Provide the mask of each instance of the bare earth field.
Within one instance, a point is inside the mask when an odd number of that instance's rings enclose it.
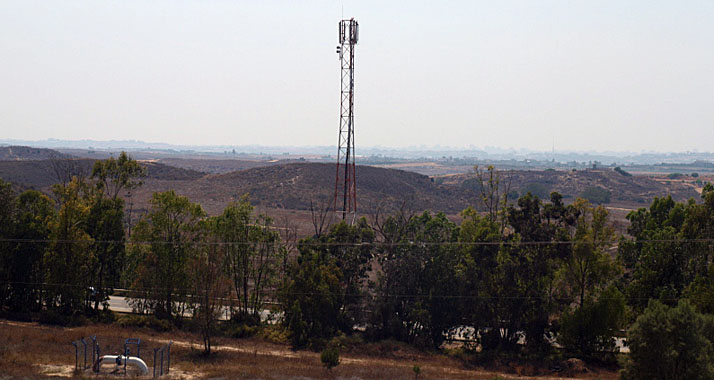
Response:
[[[341,365],[329,371],[322,367],[318,353],[307,351],[295,351],[283,344],[270,343],[261,338],[232,339],[228,338],[217,339],[215,356],[206,358],[201,355],[202,344],[198,336],[183,332],[159,333],[151,330],[122,328],[116,325],[97,324],[75,328],[54,327],[31,323],[0,320],[0,379],[53,378],[91,378],[120,379],[124,375],[111,375],[106,367],[99,376],[89,372],[74,373],[74,349],[69,342],[84,336],[96,335],[103,353],[113,354],[121,351],[124,339],[129,337],[142,339],[142,356],[151,371],[153,349],[173,340],[170,379],[361,379],[414,379],[413,366],[418,365],[422,369],[418,379],[513,379],[527,377],[534,379],[617,379],[617,372],[590,368],[569,378],[563,372],[545,376],[532,376],[537,370],[526,365],[516,365],[495,369],[486,369],[468,365],[459,360],[442,355],[425,353],[396,343],[386,344],[360,344],[358,354],[349,349],[341,354]],[[151,378],[134,375],[130,378]]]

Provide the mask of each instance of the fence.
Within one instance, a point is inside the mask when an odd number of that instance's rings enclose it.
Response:
[[[96,338],[96,336],[91,336],[86,339],[83,337],[78,340],[71,342],[75,349],[75,370],[85,370],[89,368],[93,365],[100,356],[100,348]],[[91,347],[91,358],[90,365],[87,365],[87,347],[89,343]],[[80,359],[80,351],[82,354],[82,359]],[[87,341],[87,340],[91,340],[91,343]]]
[[[153,377],[161,376],[165,374],[169,374],[170,368],[170,352],[171,346],[173,342],[171,340],[167,344],[159,348],[154,348],[153,369]],[[164,363],[166,363],[166,370],[164,373]],[[157,355],[160,358],[157,362]],[[157,363],[158,365],[158,375],[157,372]]]

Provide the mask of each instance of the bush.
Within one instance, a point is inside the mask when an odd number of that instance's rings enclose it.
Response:
[[[605,204],[610,203],[611,195],[610,191],[598,186],[589,186],[581,193],[580,197],[589,201],[594,204]]]
[[[549,189],[544,185],[539,183],[530,183],[526,185],[526,187],[522,189],[520,193],[523,195],[527,193],[531,193],[532,195],[537,197],[541,199],[549,199],[550,193]]]
[[[697,313],[687,300],[680,301],[677,307],[669,307],[655,300],[651,300],[642,315],[638,317],[628,334],[630,354],[622,374],[623,380],[658,379],[714,379],[714,352],[711,341],[712,337],[713,316]]]
[[[633,175],[629,173],[619,167],[615,167],[614,170],[616,172],[624,176],[631,176]]]
[[[152,315],[123,315],[116,320],[118,324],[123,327],[128,327],[149,328],[154,330],[163,332],[170,331],[175,327],[169,320],[159,319]]]
[[[259,332],[259,336],[268,341],[273,343],[280,344],[287,344],[290,340],[290,331],[281,325],[277,324],[275,325],[269,325],[262,328]]]
[[[696,172],[692,172],[694,173],[691,173],[691,177],[696,178],[700,177],[698,176],[700,175]]]
[[[597,301],[587,301],[582,307],[564,313],[560,320],[561,326],[558,340],[564,347],[567,353],[574,355],[582,359],[592,359],[606,353],[601,359],[612,359],[612,355],[608,358],[607,353],[615,353],[615,343],[613,338],[625,320],[626,301],[624,295],[613,286],[605,290]]]
[[[39,323],[43,324],[63,326],[68,327],[72,327],[85,325],[89,323],[89,319],[85,316],[80,314],[70,315],[66,315],[58,312],[54,310],[45,310],[40,314],[39,319]]]
[[[324,367],[330,370],[340,364],[339,353],[339,348],[333,346],[324,349],[321,353],[320,358],[322,363]]]
[[[676,179],[680,178],[684,176],[684,174],[680,173],[672,173],[668,175],[667,178],[672,179]]]
[[[244,324],[233,324],[228,327],[227,331],[227,335],[234,338],[245,338],[250,337],[256,335],[259,331],[259,326],[252,326]]]

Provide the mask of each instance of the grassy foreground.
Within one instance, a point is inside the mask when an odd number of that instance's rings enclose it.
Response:
[[[415,379],[414,365],[420,367],[419,379],[509,379],[532,375],[537,372],[527,366],[515,365],[492,369],[471,366],[457,359],[438,354],[425,353],[397,343],[365,343],[348,349],[340,355],[340,365],[329,371],[322,366],[319,353],[308,351],[293,351],[288,345],[272,343],[260,337],[241,338],[217,338],[214,356],[204,357],[201,353],[201,341],[198,335],[182,331],[160,332],[142,328],[127,328],[114,324],[93,324],[72,328],[48,326],[35,323],[0,320],[0,379],[53,378],[124,378],[110,373],[110,368],[105,368],[99,376],[90,372],[74,373],[74,349],[70,342],[83,336],[96,335],[100,344],[102,354],[113,354],[121,352],[125,338],[139,338],[143,341],[141,357],[146,361],[151,373],[153,349],[173,340],[170,379],[356,379]],[[598,369],[576,374],[554,373],[547,376],[532,376],[533,379],[546,379],[565,378],[567,374],[580,379],[617,379],[617,372]]]

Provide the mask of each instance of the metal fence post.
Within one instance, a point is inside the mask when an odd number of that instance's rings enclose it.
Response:
[[[154,348],[153,359],[153,377],[156,377],[156,357],[157,351],[161,348]]]
[[[83,370],[87,368],[86,364],[87,360],[87,343],[84,338],[83,336],[80,341],[83,345],[84,357],[84,361],[82,369],[84,369]]]
[[[90,336],[90,338],[92,341],[92,365],[94,365],[94,364],[98,358],[98,345],[96,337],[96,335],[94,336]]]
[[[172,341],[170,341],[168,345],[167,365],[167,375],[170,371],[170,361],[171,349]]]
[[[76,342],[77,341],[74,341],[70,343],[75,347],[75,370],[79,369],[78,368],[78,346]]]

